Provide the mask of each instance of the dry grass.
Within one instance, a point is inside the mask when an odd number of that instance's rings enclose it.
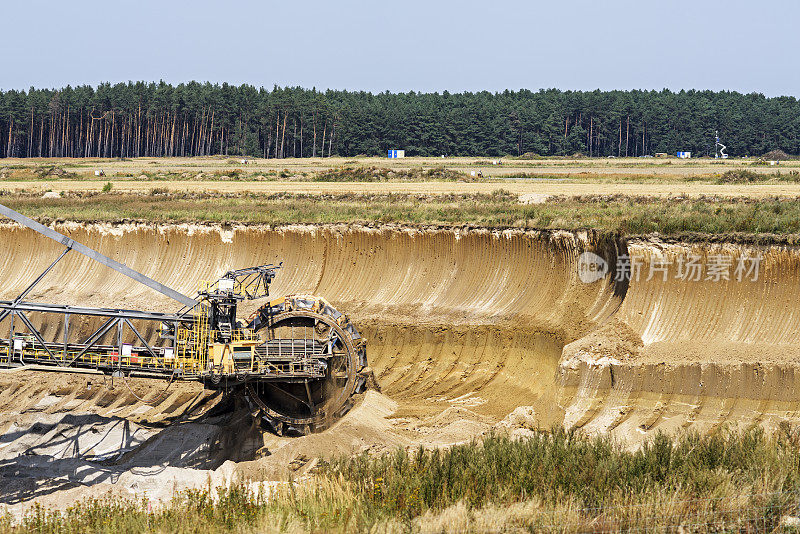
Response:
[[[637,530],[770,532],[780,527],[783,516],[797,516],[797,493],[800,488],[800,443],[797,432],[785,427],[770,436],[756,429],[739,433],[721,431],[705,436],[691,433],[672,438],[659,434],[636,452],[623,449],[605,437],[591,437],[561,429],[535,432],[529,439],[513,440],[498,436],[444,450],[399,451],[390,455],[344,458],[322,466],[313,479],[281,486],[271,493],[250,490],[247,485],[180,493],[163,508],[144,501],[126,501],[107,498],[85,501],[61,513],[35,508],[15,527],[9,516],[0,522],[0,532],[37,533],[86,532],[418,532],[441,533],[477,531],[510,532],[528,531],[613,532]]]
[[[90,222],[138,221],[152,223],[282,224],[375,223],[453,226],[467,225],[496,228],[575,229],[588,228],[626,234],[646,234],[658,232],[667,236],[696,232],[715,235],[735,233],[762,234],[800,234],[800,199],[773,199],[763,200],[675,197],[667,199],[619,196],[560,197],[541,204],[521,204],[514,195],[500,189],[490,194],[384,195],[341,194],[337,195],[271,194],[248,194],[170,193],[162,188],[153,188],[149,194],[108,193],[75,193],[56,198],[43,198],[38,195],[13,193],[0,194],[0,202],[24,214],[44,221],[67,220]]]

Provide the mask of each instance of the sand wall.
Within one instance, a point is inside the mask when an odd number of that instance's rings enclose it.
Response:
[[[796,348],[800,327],[797,305],[800,252],[783,246],[686,245],[637,240],[630,242],[593,233],[375,228],[349,226],[234,227],[61,224],[58,230],[184,293],[192,294],[201,280],[214,280],[228,269],[281,261],[285,263],[273,285],[273,294],[315,293],[327,298],[357,321],[369,341],[369,360],[386,394],[399,402],[398,417],[422,417],[449,407],[464,407],[498,420],[518,405],[536,406],[543,425],[561,421],[593,429],[638,429],[638,433],[702,421],[740,421],[794,419],[798,409],[789,388],[800,353]],[[72,252],[31,295],[31,300],[168,311],[181,306]],[[57,256],[60,247],[24,228],[0,225],[0,298],[12,298]],[[729,280],[686,280],[675,277],[682,256],[707,266],[716,255],[730,257]],[[611,267],[606,276],[588,284],[578,276],[584,252],[594,252]],[[628,251],[642,267],[637,279],[616,281],[619,258]],[[738,259],[760,257],[758,277],[747,271],[736,281]],[[653,416],[672,406],[673,418]],[[715,415],[697,417],[707,409]]]
[[[485,324],[520,320],[561,330],[566,323],[575,328],[582,322],[592,323],[614,312],[620,305],[623,292],[610,281],[588,288],[578,282],[574,266],[579,253],[591,249],[613,257],[620,243],[595,233],[535,232],[468,230],[456,231],[391,228],[290,226],[274,229],[261,227],[223,229],[198,226],[88,225],[63,224],[55,227],[69,236],[183,293],[194,294],[202,280],[214,280],[227,270],[282,261],[284,266],[272,285],[272,294],[317,293],[357,316],[416,323]],[[31,297],[61,298],[82,304],[137,306],[147,309],[171,310],[179,307],[163,296],[78,254],[70,253],[38,287]],[[12,225],[0,225],[0,297],[13,297],[59,254],[61,246],[29,230]]]

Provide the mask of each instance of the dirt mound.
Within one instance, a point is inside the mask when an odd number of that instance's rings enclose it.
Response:
[[[777,149],[763,154],[762,159],[769,161],[784,161],[792,158],[787,153],[779,149]]]

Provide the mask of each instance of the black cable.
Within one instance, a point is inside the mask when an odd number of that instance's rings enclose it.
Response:
[[[124,374],[122,375],[123,381],[130,392],[133,396],[141,402],[152,407],[155,407],[157,402],[161,400],[173,382],[176,375],[174,371],[167,385],[161,393],[152,401],[148,401],[142,398],[135,394],[128,382],[127,378]]]

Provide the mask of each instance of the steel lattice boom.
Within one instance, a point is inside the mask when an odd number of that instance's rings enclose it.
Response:
[[[205,283],[194,300],[154,280],[0,204],[0,213],[66,247],[59,257],[14,300],[0,301],[0,332],[9,332],[7,337],[0,336],[0,366],[40,365],[70,369],[91,369],[107,374],[200,380],[208,387],[241,388],[278,432],[287,424],[307,430],[321,429],[349,408],[352,395],[363,387],[365,378],[359,372],[366,367],[365,343],[349,320],[323,299],[312,296],[291,296],[269,300],[245,324],[236,317],[239,302],[269,297],[269,286],[281,265],[265,265],[229,271],[213,283]],[[95,308],[24,301],[27,295],[71,249],[77,251],[185,305],[174,314],[107,308]]]

